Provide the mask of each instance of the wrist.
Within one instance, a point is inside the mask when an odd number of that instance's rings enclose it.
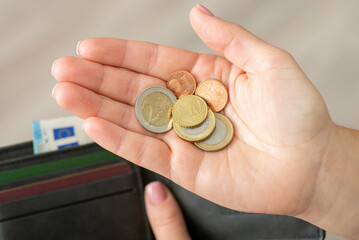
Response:
[[[331,135],[331,139],[326,151],[323,155],[320,169],[318,172],[315,191],[312,196],[310,203],[304,212],[296,216],[312,223],[336,234],[355,239],[359,238],[359,220],[358,222],[359,211],[359,131],[335,125]]]

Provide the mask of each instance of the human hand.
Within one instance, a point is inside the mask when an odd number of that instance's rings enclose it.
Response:
[[[157,240],[168,239],[176,240],[177,239],[182,240],[191,239],[188,233],[184,219],[180,208],[174,197],[166,186],[160,182],[156,181],[148,184],[145,189],[145,202],[147,215],[153,232]]]
[[[204,13],[198,6],[191,10],[191,22],[195,31],[208,46],[225,57],[209,54],[200,54],[171,47],[155,45],[151,43],[104,38],[94,38],[79,42],[77,50],[82,59],[70,57],[61,58],[54,63],[52,73],[60,83],[53,89],[53,96],[61,107],[84,119],[83,129],[96,142],[105,148],[141,166],[163,175],[189,190],[201,196],[224,206],[241,211],[282,214],[297,216],[311,220],[305,213],[319,202],[318,192],[323,191],[320,179],[326,179],[327,173],[322,171],[328,148],[335,141],[339,127],[331,120],[322,97],[291,56],[286,52],[266,43],[238,25]],[[230,145],[218,152],[204,152],[192,144],[181,139],[172,131],[162,134],[155,134],[143,129],[136,120],[133,107],[138,94],[147,87],[153,85],[166,86],[166,79],[171,72],[178,69],[184,69],[192,72],[199,82],[212,77],[221,80],[229,91],[229,101],[224,113],[234,124],[234,137]],[[323,208],[319,211],[324,214],[330,208]],[[321,226],[328,226],[327,222],[320,222]],[[341,188],[334,184],[330,188]]]

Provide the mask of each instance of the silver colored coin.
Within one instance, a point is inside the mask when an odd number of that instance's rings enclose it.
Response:
[[[202,141],[194,142],[195,145],[201,149],[205,150],[206,151],[216,151],[221,149],[227,146],[231,141],[233,137],[234,130],[232,124],[228,118],[221,114],[215,113],[216,120],[216,124],[215,128],[213,132],[209,137]]]
[[[151,86],[142,91],[139,95],[136,100],[135,107],[135,114],[137,119],[142,126],[146,129],[152,132],[157,133],[162,133],[168,131],[172,128],[173,120],[171,116],[167,122],[160,126],[156,126],[148,122],[144,116],[144,103],[147,97],[152,93],[161,93],[171,101],[173,106],[177,99],[171,91],[164,87],[160,86]],[[159,114],[158,112],[156,113],[156,104],[163,104],[160,102],[156,102],[156,99],[151,99],[151,106],[150,112],[156,116],[151,116],[152,119],[159,117],[154,114]],[[165,109],[165,112],[161,111],[162,115],[166,114],[166,116],[170,116],[171,109]]]

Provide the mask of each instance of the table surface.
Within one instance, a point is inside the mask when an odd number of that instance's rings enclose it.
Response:
[[[84,0],[72,1],[24,1],[20,4],[16,1],[0,0],[0,108],[1,112],[0,125],[0,147],[32,139],[32,120],[45,119],[66,116],[71,114],[59,108],[51,96],[51,91],[56,82],[50,74],[52,62],[63,55],[76,56],[75,49],[79,40],[91,37],[105,36],[148,41],[179,47],[198,52],[212,52],[200,40],[191,29],[188,14],[195,1],[170,1],[160,0],[142,1],[138,0],[126,1],[105,0],[89,2]],[[357,26],[359,19],[357,12],[359,1],[344,1],[279,0],[267,1],[239,0],[201,1],[217,16],[240,24],[268,42],[289,51],[296,59],[323,96],[326,102],[332,118],[339,124],[353,128],[359,128],[359,113],[358,109],[359,95],[358,67],[359,57],[359,30]],[[344,239],[329,233],[327,239]]]

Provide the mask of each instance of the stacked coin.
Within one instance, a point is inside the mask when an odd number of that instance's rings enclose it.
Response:
[[[192,142],[199,148],[208,151],[214,151],[222,149],[229,144],[233,136],[233,127],[229,119],[223,115],[218,113],[226,106],[228,99],[228,94],[224,85],[219,81],[215,79],[210,79],[203,81],[196,87],[196,80],[192,74],[184,70],[178,70],[170,74],[167,84],[168,89],[160,86],[153,86],[148,88],[141,92],[136,101],[135,108],[135,113],[138,120],[143,127],[152,132],[159,133],[165,132],[169,130],[173,127],[178,136],[185,140]]]

